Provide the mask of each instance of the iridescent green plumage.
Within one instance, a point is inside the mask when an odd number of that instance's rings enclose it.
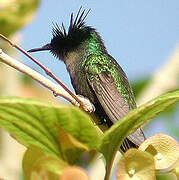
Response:
[[[125,73],[113,57],[109,55],[107,51],[101,38],[94,28],[89,27],[84,24],[84,20],[86,16],[84,10],[80,16],[81,7],[76,18],[73,22],[73,13],[71,16],[69,29],[67,33],[62,23],[61,30],[57,24],[53,31],[53,37],[50,43],[40,48],[30,50],[31,52],[35,51],[44,50],[49,50],[56,56],[65,63],[71,79],[72,84],[77,94],[82,95],[90,100],[94,105],[96,109],[95,112],[96,117],[99,118],[102,123],[106,123],[110,127],[114,123],[124,116],[132,109],[136,108],[136,105],[134,96]],[[140,128],[126,138],[121,147],[122,150],[125,151],[129,148],[134,147],[138,147],[145,139]]]

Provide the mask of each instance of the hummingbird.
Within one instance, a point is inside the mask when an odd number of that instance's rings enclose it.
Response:
[[[51,42],[39,48],[32,49],[27,52],[32,52],[48,50],[56,57],[60,60],[64,62],[71,78],[71,82],[75,90],[76,94],[81,95],[87,98],[92,102],[95,107],[95,117],[99,119],[101,123],[105,123],[109,129],[115,122],[116,122],[126,115],[129,111],[136,108],[136,103],[135,98],[127,77],[125,73],[121,67],[117,62],[108,52],[101,37],[95,28],[86,25],[85,20],[90,10],[90,8],[87,12],[80,7],[75,18],[74,17],[73,13],[71,13],[70,24],[68,30],[66,30],[63,23],[61,27],[57,24],[55,24],[52,30],[52,36]],[[131,148],[138,148],[141,143],[145,140],[144,132],[139,128],[125,138],[120,148],[124,152]]]

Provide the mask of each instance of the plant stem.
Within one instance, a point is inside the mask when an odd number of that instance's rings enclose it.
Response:
[[[64,88],[59,85],[54,83],[50,80],[34,70],[27,66],[15,59],[9,56],[2,51],[2,49],[0,49],[0,61],[10,66],[23,73],[24,73],[40,83],[41,84],[52,91],[55,95],[56,96],[61,96],[65,98],[65,99],[69,101],[74,105],[78,107],[80,107],[84,110],[88,112],[93,112],[94,110],[93,106],[90,102],[89,100],[87,101],[84,97],[84,99],[79,97],[75,95],[76,97],[76,99],[71,96]],[[78,99],[78,101],[75,100]],[[78,103],[81,102],[81,104]]]

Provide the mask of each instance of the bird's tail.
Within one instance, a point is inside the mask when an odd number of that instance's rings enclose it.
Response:
[[[141,128],[138,129],[127,137],[123,142],[120,148],[121,148],[122,151],[125,152],[129,149],[132,148],[138,148],[140,145],[141,144],[145,141],[145,137],[143,131],[142,132]]]
[[[138,148],[139,146],[135,144],[127,138],[126,138],[121,145],[120,148],[123,152],[126,152],[128,149],[133,148]]]

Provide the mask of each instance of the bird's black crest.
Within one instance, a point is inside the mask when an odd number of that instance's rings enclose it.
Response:
[[[73,12],[71,15],[70,21],[70,25],[67,32],[62,22],[62,26],[60,28],[57,23],[53,28],[53,37],[50,44],[51,48],[50,49],[52,53],[56,56],[60,56],[63,57],[67,54],[66,53],[73,50],[77,47],[83,42],[87,39],[90,38],[90,32],[95,29],[88,26],[86,26],[84,21],[88,14],[90,10],[91,9],[89,9],[86,14],[84,9],[81,13],[81,8],[82,8],[81,6],[74,20]]]

